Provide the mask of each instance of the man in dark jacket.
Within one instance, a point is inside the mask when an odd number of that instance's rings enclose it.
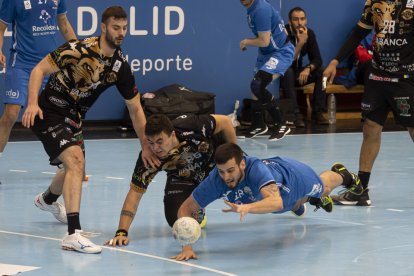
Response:
[[[300,112],[297,102],[296,91],[295,87],[304,85],[315,82],[315,86],[312,101],[312,115],[311,119],[317,124],[328,124],[322,113],[325,106],[325,94],[322,88],[323,69],[322,60],[315,34],[313,30],[307,28],[307,20],[305,11],[299,7],[295,7],[289,11],[289,24],[285,25],[290,40],[295,47],[295,54],[292,66],[288,69],[283,77],[282,82],[286,97],[293,100],[296,115],[295,124],[298,127],[304,127],[303,115]],[[310,64],[303,65],[303,57],[307,55]]]

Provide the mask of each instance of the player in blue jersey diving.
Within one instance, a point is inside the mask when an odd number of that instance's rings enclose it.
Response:
[[[319,175],[309,166],[291,158],[281,157],[275,157],[261,160],[255,157],[244,156],[242,149],[234,143],[226,143],[217,147],[214,158],[216,166],[205,180],[199,184],[181,206],[178,212],[178,218],[190,216],[194,211],[204,207],[216,200],[222,198],[229,207],[222,212],[239,212],[241,222],[248,213],[256,214],[293,212],[296,216],[304,216],[306,209],[306,202],[324,209],[328,212],[332,211],[333,202],[329,195],[334,188],[343,185],[350,193],[361,194],[363,190],[357,175],[349,172],[342,164],[337,163],[333,165],[330,171],[325,171]],[[198,258],[190,245],[182,247],[182,252],[172,258],[179,260]]]

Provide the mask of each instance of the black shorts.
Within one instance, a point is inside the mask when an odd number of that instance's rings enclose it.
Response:
[[[71,146],[80,146],[84,153],[84,142],[82,132],[81,122],[82,121],[55,114],[52,116],[48,116],[45,112],[43,121],[36,116],[34,126],[31,128],[42,143],[45,150],[49,157],[50,164],[55,166],[62,164],[58,157],[63,151]]]
[[[193,180],[184,179],[172,176],[168,176],[165,188],[164,199],[164,209],[165,217],[169,225],[172,227],[174,223],[177,219],[177,214],[178,210],[184,201],[191,195],[193,190],[197,187],[198,183],[197,185]]]
[[[414,79],[394,78],[379,76],[371,73],[365,83],[365,88],[361,103],[362,115],[363,119],[369,119],[381,125],[384,125],[389,112],[392,111],[396,122],[405,127],[414,127]]]

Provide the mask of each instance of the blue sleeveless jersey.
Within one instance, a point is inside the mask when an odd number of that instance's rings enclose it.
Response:
[[[19,68],[32,68],[50,52],[56,49],[58,45],[55,35],[58,33],[57,20],[57,15],[66,13],[66,0],[3,0],[0,10],[0,20],[7,24],[12,24],[12,31],[13,35],[9,58],[8,59],[8,66]]]

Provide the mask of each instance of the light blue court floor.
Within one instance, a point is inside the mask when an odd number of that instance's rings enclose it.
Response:
[[[414,275],[414,147],[407,132],[391,132],[383,134],[382,148],[371,177],[370,194],[373,203],[372,207],[346,207],[336,206],[330,215],[322,210],[314,213],[312,206],[308,206],[308,212],[305,218],[299,219],[288,213],[277,215],[247,215],[246,220],[240,224],[238,214],[225,214],[220,211],[226,205],[218,200],[207,208],[208,223],[200,239],[194,247],[199,259],[186,262],[176,262],[168,258],[179,252],[180,248],[172,236],[163,214],[163,193],[165,173],[158,175],[144,196],[130,232],[131,244],[125,247],[116,249],[104,247],[102,254],[90,255],[61,250],[60,241],[67,230],[66,226],[57,222],[52,215],[36,209],[33,204],[34,196],[47,188],[55,169],[49,165],[42,146],[39,142],[15,142],[9,144],[0,161],[0,269],[0,275],[5,275],[18,266],[23,275],[282,275],[286,276],[303,275],[342,275],[381,276]],[[113,236],[117,226],[122,204],[129,187],[129,182],[140,147],[137,139],[115,140],[86,140],[88,182],[83,186],[81,213],[81,222],[83,230],[88,232],[94,242],[100,244]],[[266,138],[240,140],[240,145],[250,155],[264,158],[278,155],[293,157],[311,165],[318,172],[322,172],[338,161],[343,162],[352,171],[357,171],[359,150],[362,137],[361,133],[343,134],[291,135],[278,142],[268,142]]]

